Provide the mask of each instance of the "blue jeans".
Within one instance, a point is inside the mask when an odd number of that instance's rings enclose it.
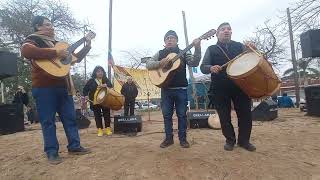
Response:
[[[161,104],[162,112],[164,120],[164,124],[165,128],[166,138],[171,138],[173,135],[173,131],[172,127],[173,125],[172,118],[174,110],[174,106],[175,106],[178,119],[178,128],[179,132],[178,133],[180,141],[186,139],[187,119],[186,120],[187,102],[187,89],[166,89],[162,88],[161,91]]]
[[[44,150],[47,155],[52,154],[57,154],[59,150],[59,146],[56,134],[56,130],[55,119],[56,113],[58,113],[64,128],[67,137],[68,143],[67,149],[71,150],[76,149],[80,147],[80,139],[77,125],[73,99],[68,93],[66,88],[53,87],[49,88],[32,88],[32,95],[36,101],[36,105],[42,129],[44,144]]]

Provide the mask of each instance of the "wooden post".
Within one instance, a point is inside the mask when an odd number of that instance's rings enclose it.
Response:
[[[296,106],[299,107],[300,101],[300,86],[298,76],[297,63],[295,54],[295,50],[293,36],[292,26],[290,13],[290,9],[288,7],[287,10],[288,24],[289,30],[290,44],[291,48],[292,64],[293,64],[294,76],[295,89],[296,101]]]
[[[4,85],[2,81],[1,82],[1,100],[2,98],[1,102],[4,104],[5,103],[4,94]]]
[[[86,55],[84,58],[84,76],[85,82],[87,79],[87,75],[86,77],[87,73],[87,69],[86,62],[87,64]],[[87,30],[87,26],[85,24],[84,28],[84,32],[83,30],[84,36],[84,38],[86,34],[85,34]],[[86,45],[86,40],[84,43],[84,48]]]
[[[111,55],[112,49],[112,0],[110,0],[109,9],[109,32],[108,47],[108,58],[109,56],[109,52]],[[108,77],[111,81],[111,65],[108,61]]]
[[[198,99],[196,93],[196,89],[194,81],[195,81],[192,70],[192,69],[193,68],[188,66],[188,69],[190,78],[190,82],[192,86],[192,96],[195,102],[196,108],[197,111],[199,109],[198,104]],[[185,13],[186,12],[182,11],[183,21],[184,27],[184,31],[186,46],[188,46],[189,45],[187,31],[186,20]]]

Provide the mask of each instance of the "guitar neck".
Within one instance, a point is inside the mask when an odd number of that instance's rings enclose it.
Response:
[[[79,46],[85,42],[85,37],[82,38],[76,42],[71,45],[68,49],[69,52],[74,52]]]
[[[188,45],[184,50],[180,51],[178,55],[172,60],[175,61],[180,58],[188,51],[194,46],[192,42],[191,44]]]

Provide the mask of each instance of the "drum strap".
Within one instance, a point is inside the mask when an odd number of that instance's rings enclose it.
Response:
[[[96,100],[97,98],[98,93],[100,89],[99,86],[100,85],[103,83],[101,82],[97,79],[95,79],[95,83],[96,82],[98,86],[94,94],[93,103],[92,101],[93,105],[94,105],[98,104]]]
[[[217,47],[222,51],[229,61],[231,60],[227,54],[220,45],[217,44]]]

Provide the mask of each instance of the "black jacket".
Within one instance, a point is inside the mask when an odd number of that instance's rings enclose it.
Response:
[[[89,98],[92,102],[93,101],[94,95],[97,89],[98,85],[95,80],[95,78],[94,80],[93,78],[88,81],[83,89],[83,95],[85,96],[89,96]],[[113,86],[111,82],[107,77],[106,79],[102,79],[102,84],[107,84],[107,88],[108,87],[112,88]],[[92,105],[91,101],[90,104]]]
[[[133,100],[137,97],[138,93],[138,90],[135,84],[133,83],[129,84],[127,81],[122,87],[121,90],[121,94],[124,95],[126,100]]]
[[[232,59],[243,52],[244,50],[244,46],[242,43],[234,41],[230,41],[232,42],[226,44],[219,42],[218,41],[216,45],[209,46],[206,52],[201,65],[200,68],[203,74],[209,74],[210,72],[210,66],[219,65],[221,66],[229,61],[228,59],[218,46],[218,45],[223,49],[230,59]],[[224,68],[219,74],[211,73],[211,85],[210,89],[212,93],[213,92],[218,88],[222,90],[221,91],[226,88],[233,87],[234,83],[228,77],[226,72],[226,68]]]

